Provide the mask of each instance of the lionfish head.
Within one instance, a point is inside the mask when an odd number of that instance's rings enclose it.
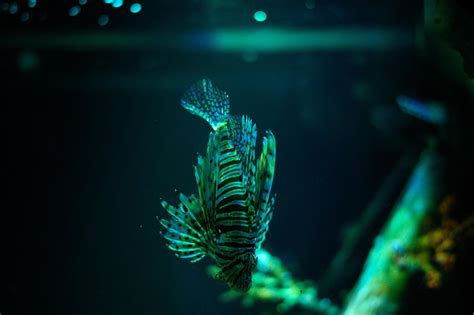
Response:
[[[223,268],[217,277],[227,282],[231,288],[239,291],[246,292],[251,288],[252,284],[252,274],[256,267],[257,263],[257,256],[252,253],[247,253],[236,256],[235,260],[228,266]]]

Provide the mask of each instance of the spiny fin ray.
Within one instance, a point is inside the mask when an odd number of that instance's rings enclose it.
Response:
[[[200,220],[201,206],[197,198],[192,195],[189,197],[181,193],[178,193],[181,202],[177,208],[164,201],[161,202],[162,206],[172,217],[168,220],[161,217],[160,224],[166,229],[160,234],[169,242],[166,246],[175,252],[176,256],[185,259],[190,259],[192,263],[201,260],[209,251],[209,244],[207,238],[207,233]]]
[[[254,203],[256,207],[256,222],[257,244],[258,248],[264,239],[268,229],[268,225],[271,219],[273,210],[274,198],[270,198],[270,192],[272,187],[275,169],[276,153],[276,143],[275,138],[271,131],[267,131],[266,137],[263,140],[263,146],[261,154],[257,162],[256,177],[255,198]]]

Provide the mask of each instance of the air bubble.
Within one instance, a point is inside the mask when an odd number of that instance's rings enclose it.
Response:
[[[75,7],[71,7],[69,11],[69,14],[71,17],[76,16],[80,13],[81,9],[79,6],[73,6]]]
[[[258,22],[264,22],[267,18],[267,14],[263,11],[258,11],[254,13],[254,19]]]
[[[130,12],[135,14],[140,12],[142,8],[142,5],[138,3],[134,3],[132,4],[131,4],[130,8]]]
[[[103,15],[99,16],[98,20],[98,24],[101,26],[103,26],[107,25],[109,21],[109,17],[106,15]]]
[[[9,13],[12,14],[16,14],[18,11],[18,6],[16,2],[14,2],[10,4],[9,9]]]
[[[118,8],[122,6],[123,4],[123,0],[114,0],[112,4],[112,5],[114,8]]]

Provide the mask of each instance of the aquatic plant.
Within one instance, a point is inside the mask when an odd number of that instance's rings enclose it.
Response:
[[[281,260],[274,256],[264,249],[260,249],[257,253],[258,259],[257,267],[253,277],[253,284],[250,290],[246,293],[233,290],[229,290],[221,295],[221,300],[226,302],[240,298],[242,299],[242,304],[246,307],[250,307],[259,302],[266,302],[274,304],[277,312],[282,313],[286,312],[293,308],[297,307],[309,311],[326,314],[338,314],[339,308],[327,298],[320,298],[315,284],[311,281],[302,281],[295,279],[287,268],[282,264]],[[217,266],[209,266],[207,271],[213,278],[218,270]]]

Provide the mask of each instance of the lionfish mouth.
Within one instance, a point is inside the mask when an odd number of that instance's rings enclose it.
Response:
[[[249,291],[252,285],[251,274],[248,276],[244,275],[238,279],[233,288],[234,289],[242,292],[246,292]]]
[[[242,261],[242,266],[238,272],[237,276],[232,286],[233,289],[243,292],[246,292],[251,288],[252,284],[252,275],[254,270],[256,266],[256,262],[255,258],[251,257],[250,259],[245,259],[247,260]]]

